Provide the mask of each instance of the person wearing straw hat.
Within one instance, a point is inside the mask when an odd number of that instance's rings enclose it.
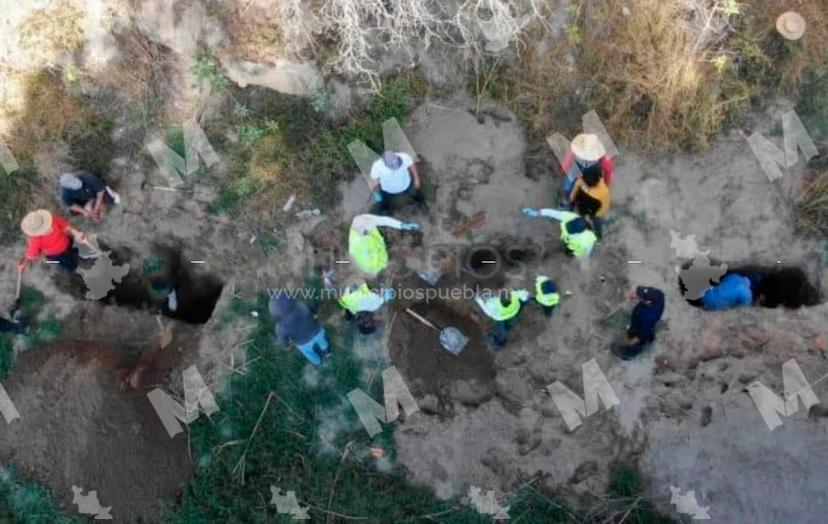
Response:
[[[67,220],[59,216],[54,216],[48,210],[40,209],[27,214],[21,222],[21,229],[28,238],[28,243],[24,258],[19,261],[18,270],[22,272],[26,270],[30,262],[37,260],[41,254],[51,261],[56,262],[65,269],[71,272],[76,272],[78,265],[78,253],[73,242],[86,242],[86,234],[72,227]]]
[[[121,201],[120,197],[95,174],[85,170],[61,174],[59,181],[59,192],[62,203],[69,209],[72,214],[81,215],[96,222],[101,220],[103,213],[103,204],[117,204]]]
[[[776,28],[780,35],[787,40],[794,41],[801,39],[805,32],[806,28],[806,23],[803,17],[798,13],[791,10],[780,15],[776,21]]]
[[[614,172],[614,161],[607,153],[598,136],[594,134],[579,134],[572,141],[569,150],[561,162],[563,173],[561,200],[561,207],[568,210],[571,206],[569,197],[573,190],[575,182],[579,175],[593,172],[599,174],[608,187],[611,183]]]

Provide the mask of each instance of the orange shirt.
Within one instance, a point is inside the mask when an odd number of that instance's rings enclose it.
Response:
[[[600,202],[600,207],[595,214],[596,217],[603,217],[607,215],[610,207],[610,195],[609,188],[602,179],[599,183],[592,187],[590,187],[579,177],[576,181],[574,186],[570,195],[570,200],[574,201],[578,191],[582,191],[586,194]]]
[[[47,256],[56,256],[66,251],[70,244],[70,239],[65,230],[69,225],[68,221],[58,216],[53,216],[52,223],[52,228],[50,232],[44,235],[29,237],[26,252],[26,258],[32,260],[37,259],[41,253]]]

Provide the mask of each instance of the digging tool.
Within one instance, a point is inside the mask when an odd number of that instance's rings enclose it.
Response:
[[[438,332],[441,345],[449,352],[456,356],[461,352],[468,342],[469,338],[456,328],[451,326],[440,328],[428,320],[413,311],[409,308],[406,308],[406,312],[423,324]]]
[[[11,308],[9,314],[12,320],[16,321],[19,315],[20,303],[20,298],[22,278],[23,271],[18,268],[17,273],[17,279],[15,293],[15,297]]]

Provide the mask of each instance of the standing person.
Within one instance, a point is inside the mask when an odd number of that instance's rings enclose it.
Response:
[[[282,292],[270,299],[269,308],[271,315],[279,319],[274,328],[276,338],[281,345],[286,346],[292,342],[308,361],[315,366],[321,365],[321,360],[324,355],[328,354],[330,349],[325,330],[314,316],[313,310],[308,306],[289,297]]]
[[[78,251],[73,245],[75,241],[80,242],[86,242],[86,235],[82,232],[71,227],[67,220],[61,217],[52,215],[49,211],[41,209],[27,214],[21,222],[21,229],[28,238],[28,244],[24,258],[19,261],[18,268],[21,272],[26,270],[30,262],[37,260],[42,253],[48,260],[58,262],[60,266],[71,272],[76,272],[78,265]]]
[[[580,216],[573,212],[550,209],[542,209],[538,210],[530,208],[524,208],[522,211],[526,216],[534,218],[542,216],[560,221],[561,241],[566,247],[568,253],[579,258],[589,256],[591,253],[597,240],[595,233],[589,228],[589,224]]]
[[[592,224],[594,232],[599,240],[602,238],[603,224],[605,218],[609,211],[611,197],[609,188],[600,173],[593,170],[584,173],[582,177],[577,178],[569,197],[571,202],[579,214],[589,219]]]
[[[544,313],[547,317],[551,316],[555,308],[560,303],[560,297],[555,284],[549,277],[540,275],[536,277],[535,284],[535,300],[542,308]]]
[[[359,269],[372,276],[377,276],[388,264],[388,255],[385,241],[378,228],[382,226],[403,230],[415,230],[419,228],[418,224],[411,222],[403,222],[394,218],[368,214],[363,214],[355,217],[352,222],[349,233],[349,254]]]
[[[417,166],[412,157],[406,153],[401,152],[385,151],[381,158],[373,163],[370,173],[370,183],[374,199],[377,205],[377,212],[382,215],[390,214],[392,201],[404,196],[409,196],[414,200],[421,211],[428,212],[428,207],[421,189],[421,181]]]
[[[95,174],[85,170],[61,174],[59,182],[60,198],[63,204],[69,209],[72,214],[83,216],[97,222],[103,217],[104,203],[109,205],[121,203],[120,197]]]
[[[503,293],[498,294],[485,299],[478,294],[475,298],[475,302],[479,305],[486,315],[490,317],[494,322],[494,331],[487,335],[488,342],[496,349],[500,349],[506,344],[509,332],[516,318],[521,310],[523,302],[527,302],[530,296],[528,290],[518,289],[513,289]]]
[[[638,302],[633,310],[630,323],[627,329],[627,344],[611,346],[611,351],[624,360],[628,360],[638,355],[649,344],[655,340],[655,327],[662,316],[665,305],[665,298],[662,291],[653,287],[639,286],[624,295],[629,300],[637,300]]]
[[[598,136],[594,134],[579,134],[572,141],[569,149],[561,162],[561,167],[563,172],[561,194],[561,208],[568,209],[570,204],[569,197],[573,189],[575,182],[579,175],[591,172],[599,174],[607,186],[611,184],[614,173],[614,161],[607,153]]]

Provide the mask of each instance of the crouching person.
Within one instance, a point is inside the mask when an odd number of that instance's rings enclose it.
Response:
[[[626,344],[612,346],[611,351],[624,360],[629,360],[641,353],[647,345],[655,340],[655,328],[663,313],[665,305],[665,298],[663,292],[653,287],[639,286],[624,295],[629,300],[634,300],[638,302],[633,310],[630,323],[627,329],[627,340]]]
[[[308,306],[281,293],[270,299],[269,308],[271,315],[278,318],[274,329],[276,338],[281,345],[287,346],[292,342],[309,362],[315,366],[321,365],[322,357],[328,354],[330,349],[324,329],[314,316],[312,309]]]

